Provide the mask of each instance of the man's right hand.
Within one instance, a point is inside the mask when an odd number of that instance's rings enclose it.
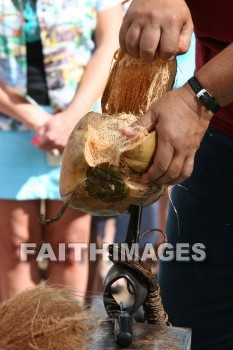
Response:
[[[184,0],[134,0],[125,15],[119,36],[121,49],[134,57],[139,58],[139,57],[148,62],[152,62],[155,58],[156,51],[158,52],[161,59],[168,59],[175,55],[185,53],[188,49],[190,44],[193,25],[190,12]]]
[[[212,117],[213,113],[207,110],[198,99],[190,87],[186,84],[178,89],[166,93],[157,101],[153,103],[148,111],[134,123],[130,126],[126,127],[122,130],[123,134],[129,137],[134,136],[138,126],[144,126],[149,132],[156,129],[157,133],[157,148],[155,153],[154,160],[147,172],[142,175],[141,180],[143,182],[155,181],[158,184],[167,184],[172,185],[180,183],[190,176],[193,170],[194,160],[195,154],[209,125],[209,122]]]

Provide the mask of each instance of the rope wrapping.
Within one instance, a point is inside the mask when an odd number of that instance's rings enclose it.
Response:
[[[147,296],[143,304],[144,316],[145,321],[151,324],[172,326],[168,320],[168,316],[164,309],[162,301],[160,294],[160,288],[158,284],[156,276],[152,273],[151,269],[151,265],[147,262],[142,261],[139,257],[135,254],[129,258],[127,254],[125,254],[126,251],[124,246],[111,245],[108,247],[109,253],[109,258],[113,263],[117,263],[122,265],[136,272],[143,278],[147,281],[148,285],[148,291]],[[120,259],[124,255],[124,260]]]

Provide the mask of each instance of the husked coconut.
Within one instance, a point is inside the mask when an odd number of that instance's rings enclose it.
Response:
[[[84,116],[74,129],[69,139],[63,155],[62,166],[60,180],[60,193],[63,201],[69,202],[69,206],[88,212],[94,215],[114,215],[128,212],[131,205],[136,204],[143,206],[149,205],[158,199],[162,195],[167,186],[157,185],[152,182],[145,184],[141,183],[139,179],[142,173],[147,170],[152,161],[156,145],[156,135],[155,131],[149,134],[145,128],[138,128],[136,135],[132,138],[128,138],[122,135],[121,130],[124,126],[129,125],[138,118],[131,114],[108,115],[95,113],[91,112]]]
[[[60,180],[60,194],[66,205],[96,215],[115,215],[129,212],[131,204],[146,206],[156,201],[166,190],[167,186],[158,185],[153,182],[145,184],[140,182],[141,175],[149,168],[156,150],[156,131],[149,133],[142,127],[138,128],[134,137],[130,138],[123,135],[120,129],[133,123],[149,108],[151,104],[172,88],[176,72],[176,60],[164,61],[157,56],[153,63],[147,63],[142,60],[131,57],[119,49],[115,56],[115,60],[101,100],[103,114],[91,112],[85,115],[77,124],[69,138],[63,156]]]

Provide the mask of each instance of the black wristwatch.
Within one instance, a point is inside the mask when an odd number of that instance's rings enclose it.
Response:
[[[196,94],[197,97],[206,108],[212,112],[215,113],[221,108],[219,104],[217,102],[215,98],[211,95],[209,91],[202,87],[201,85],[195,76],[194,76],[188,80],[188,83],[192,89]]]

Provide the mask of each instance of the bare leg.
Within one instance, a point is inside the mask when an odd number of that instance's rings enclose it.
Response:
[[[33,286],[39,282],[39,275],[36,261],[34,257],[27,262],[20,261],[20,253],[19,244],[25,242],[32,242],[38,244],[40,243],[41,232],[41,228],[38,222],[39,210],[39,201],[26,201],[4,200],[0,200],[0,240],[1,244],[0,257],[0,279],[0,295],[2,300],[5,300],[15,295],[26,288]]]
[[[58,256],[58,243],[89,243],[90,236],[91,216],[80,211],[69,208],[59,222],[56,222],[45,227],[45,238],[46,242],[50,243],[57,258]],[[48,276],[49,282],[53,284],[59,284],[71,287],[76,291],[80,299],[83,300],[85,296],[88,278],[88,251],[83,251],[82,257],[82,261],[75,261],[74,256],[74,249],[68,249],[66,253],[66,261],[57,262],[49,261]],[[46,201],[46,215],[48,218],[56,216],[56,215],[62,206],[62,202],[58,201]]]
[[[88,304],[91,304],[91,300],[90,295],[99,294],[103,292],[103,282],[105,278],[108,271],[112,264],[110,261],[103,260],[103,255],[97,255],[97,261],[93,262],[89,260],[89,273],[88,286],[87,290],[89,293],[86,300]],[[95,220],[92,221],[92,225],[91,236],[90,240],[92,243],[96,243],[98,248],[102,248],[102,243],[108,243],[110,244],[114,242],[115,232],[115,223],[116,219],[111,217],[110,218],[106,217],[101,219],[103,226],[103,232],[98,232],[100,229],[98,225]],[[107,252],[106,250],[106,255],[108,255]]]
[[[114,217],[109,217],[111,218],[107,218],[106,221],[104,229],[104,236],[102,240],[99,244],[101,247],[102,243],[108,243],[110,244],[114,242],[114,241],[116,230],[115,223],[116,225],[116,218]],[[99,272],[102,280],[103,282],[109,270],[112,265],[112,263],[110,260],[106,260],[106,256],[104,261],[102,258],[103,258],[102,255],[100,260],[99,267]]]

